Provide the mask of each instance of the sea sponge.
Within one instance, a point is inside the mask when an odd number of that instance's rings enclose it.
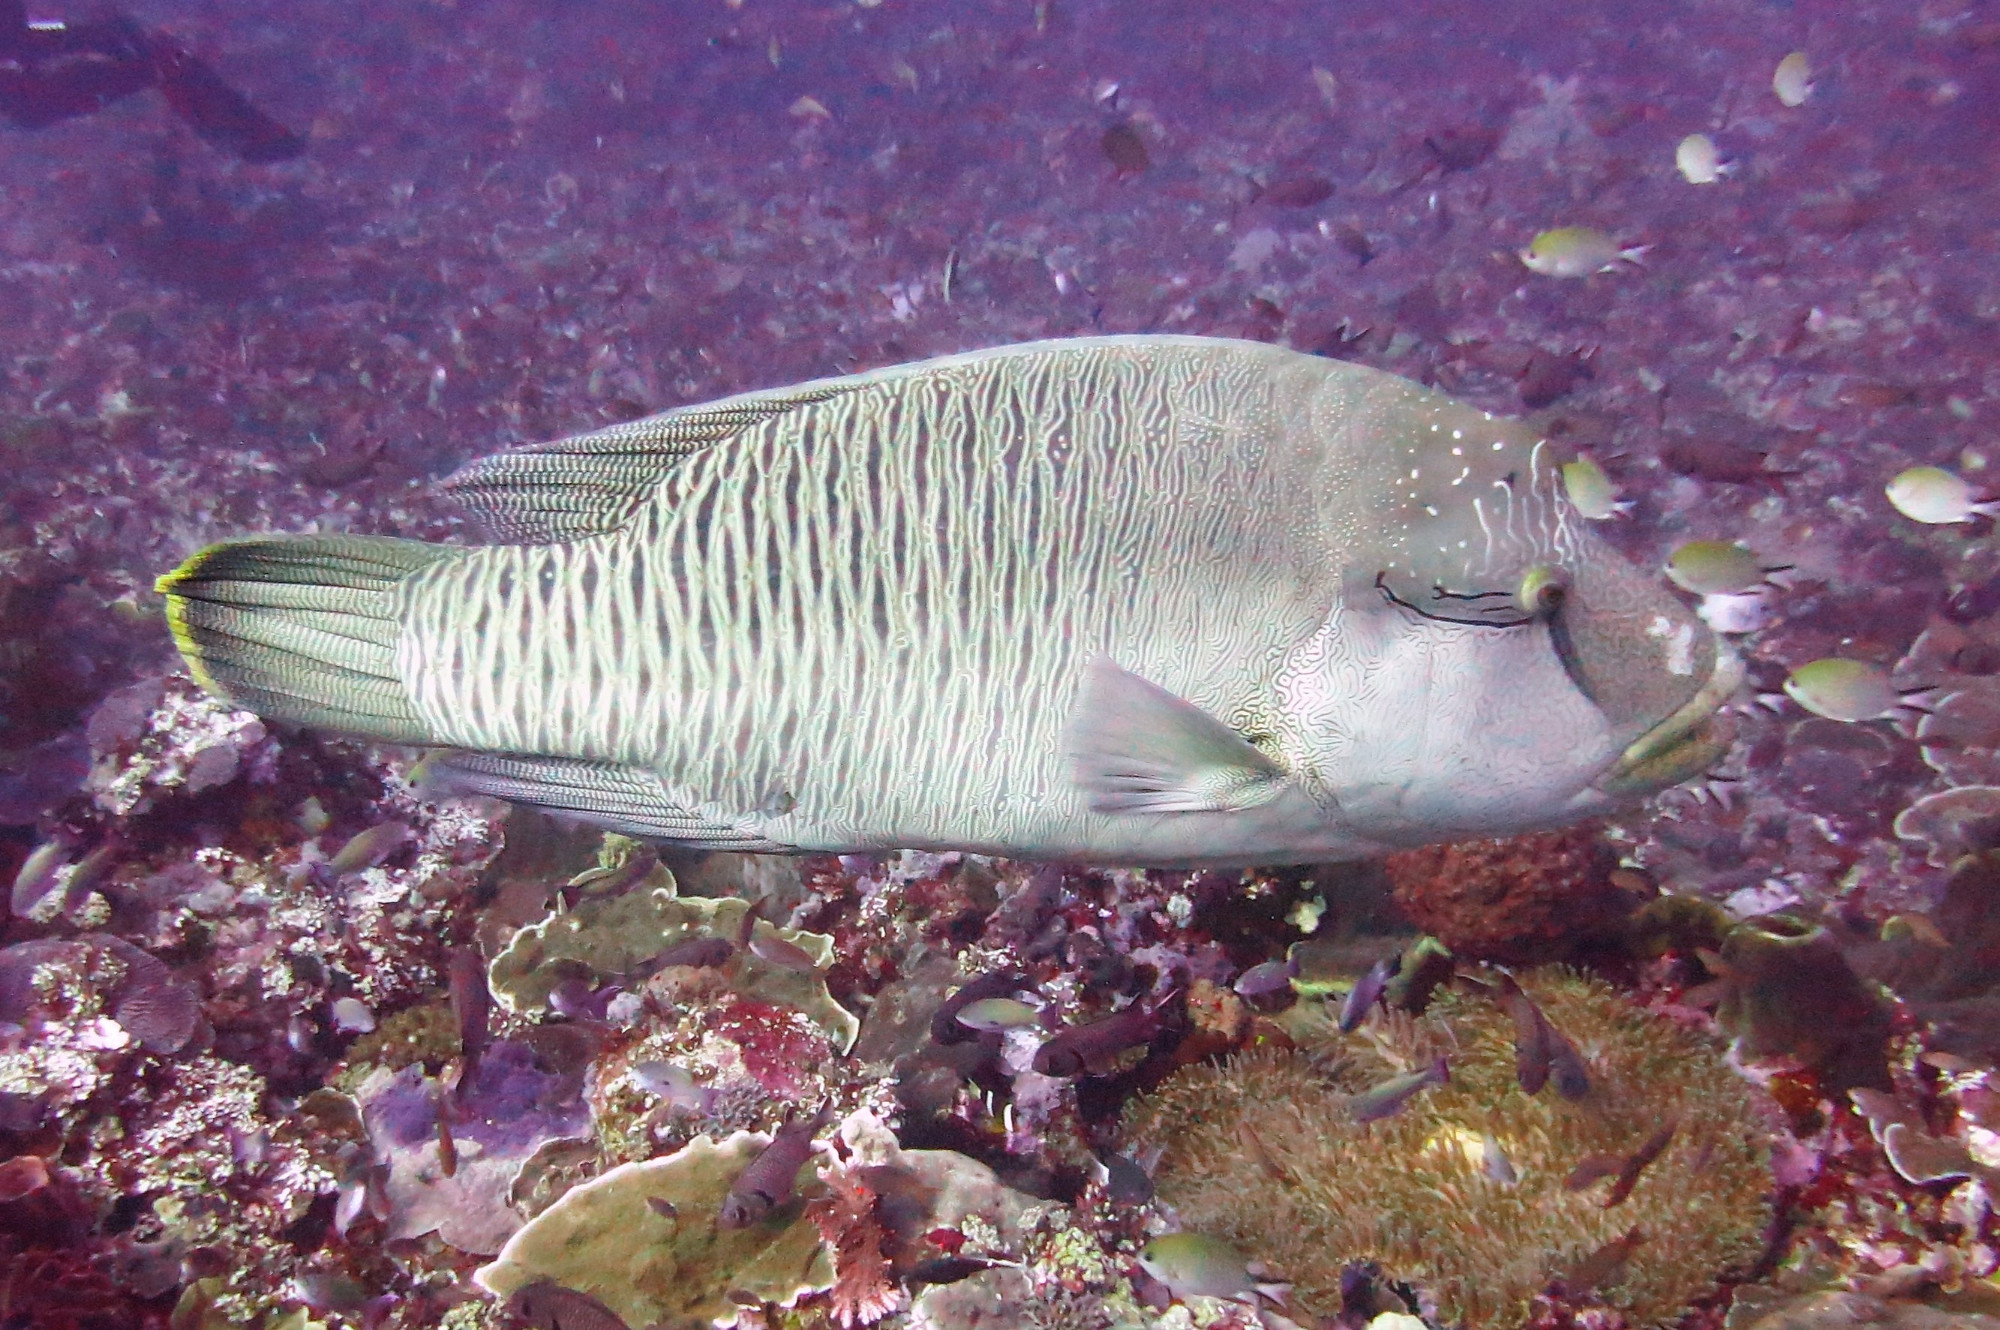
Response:
[[[1519,964],[1573,957],[1618,937],[1622,921],[1637,903],[1612,882],[1617,856],[1592,823],[1513,837],[1428,846],[1392,854],[1384,862],[1398,908],[1423,931],[1437,937],[1460,958]]]
[[[1176,1210],[1181,1225],[1225,1239],[1292,1278],[1299,1310],[1328,1318],[1341,1311],[1340,1275],[1350,1261],[1377,1261],[1390,1278],[1412,1282],[1436,1299],[1443,1318],[1473,1329],[1519,1322],[1551,1278],[1573,1270],[1636,1228],[1642,1233],[1617,1284],[1599,1291],[1636,1326],[1670,1321],[1722,1272],[1755,1256],[1769,1212],[1768,1133],[1751,1089],[1730,1071],[1712,1044],[1630,1005],[1606,985],[1562,971],[1542,971],[1521,980],[1552,1026],[1573,1041],[1588,1063],[1590,1092],[1573,1103],[1549,1088],[1531,1097],[1517,1083],[1513,1021],[1490,998],[1448,991],[1420,1018],[1391,1013],[1344,1040],[1330,1028],[1300,1051],[1260,1050],[1178,1072],[1129,1111],[1123,1133],[1130,1149],[1164,1148],[1155,1175],[1159,1196]],[[1449,1060],[1450,1082],[1418,1093],[1398,1114],[1362,1126],[1352,1121],[1346,1098],[1441,1055]],[[1613,1181],[1571,1188],[1573,1170],[1590,1156],[1628,1157],[1670,1122],[1676,1125],[1665,1150],[1640,1172],[1628,1196],[1612,1205]],[[1507,1165],[1488,1160],[1490,1139]]]

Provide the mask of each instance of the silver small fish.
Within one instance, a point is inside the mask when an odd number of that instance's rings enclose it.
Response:
[[[957,1012],[957,1021],[966,1028],[982,1032],[994,1032],[1017,1029],[1032,1029],[1039,1025],[1041,1017],[1040,1008],[1010,997],[988,997],[969,1003]]]
[[[381,864],[413,836],[412,828],[400,821],[388,821],[368,828],[350,837],[327,862],[327,869],[337,877],[359,872]]]
[[[992,997],[1005,997],[1021,992],[1033,992],[1033,980],[1023,972],[1012,970],[990,972],[974,978],[950,995],[932,1016],[930,1031],[932,1041],[943,1046],[973,1041],[978,1033],[960,1024],[957,1018],[960,1012],[977,1001]]]
[[[1142,1248],[1137,1259],[1141,1267],[1177,1297],[1202,1296],[1255,1303],[1259,1295],[1280,1300],[1286,1285],[1260,1280],[1253,1264],[1241,1252],[1220,1239],[1193,1232],[1178,1232],[1154,1238]]]
[[[657,1096],[670,1105],[699,1112],[707,1112],[712,1107],[715,1092],[708,1087],[700,1085],[684,1066],[660,1060],[647,1060],[632,1064],[628,1073],[633,1083],[647,1093]]]
[[[1447,1060],[1441,1055],[1425,1068],[1388,1079],[1352,1097],[1348,1102],[1349,1116],[1357,1123],[1366,1123],[1389,1117],[1401,1111],[1417,1093],[1430,1086],[1447,1084],[1449,1080]]]
[[[1483,1174],[1491,1180],[1505,1186],[1515,1186],[1519,1181],[1519,1174],[1512,1161],[1496,1138],[1490,1132],[1482,1134],[1481,1140],[1480,1167]]]
[[[818,963],[802,948],[779,935],[777,928],[760,919],[758,902],[745,912],[736,945],[768,964],[797,973],[818,974]],[[756,927],[763,922],[766,930],[760,933]]]

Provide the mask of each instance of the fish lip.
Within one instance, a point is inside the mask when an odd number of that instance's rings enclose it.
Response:
[[[1675,785],[1705,771],[1726,753],[1734,736],[1733,729],[1719,713],[1740,688],[1746,673],[1744,661],[1726,642],[1717,642],[1716,663],[1704,685],[1677,710],[1633,741],[1591,787],[1613,798],[1627,798]]]

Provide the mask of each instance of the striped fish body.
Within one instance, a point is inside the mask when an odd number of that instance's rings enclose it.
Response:
[[[1660,768],[1639,785],[1684,777],[1681,743],[1713,706],[1716,653],[1698,623],[1585,532],[1558,492],[1556,459],[1530,433],[1387,374],[1256,344],[1173,336],[1030,343],[731,399],[476,463],[447,486],[513,544],[452,548],[343,537],[214,546],[162,581],[184,650],[208,683],[272,715],[452,747],[444,766],[458,785],[572,810],[625,829],[711,847],[851,851],[915,846],[1112,862],[1215,864],[1350,857],[1397,845],[1560,822],[1637,791],[1596,787],[1646,757]],[[324,629],[277,623],[298,599],[386,625],[364,655],[336,651],[328,681]],[[1530,575],[1554,577],[1569,598],[1564,626],[1520,600]],[[314,567],[373,562],[388,570],[365,585],[338,569],[314,587]],[[286,558],[285,595],[243,593]],[[266,642],[259,655],[215,646],[249,636]]]

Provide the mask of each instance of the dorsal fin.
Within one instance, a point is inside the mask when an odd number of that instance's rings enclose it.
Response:
[[[866,376],[817,381],[792,388],[751,393],[687,407],[474,461],[441,481],[438,487],[484,526],[494,539],[512,543],[562,542],[608,531],[621,525],[683,457],[726,440],[771,417],[856,389]]]

